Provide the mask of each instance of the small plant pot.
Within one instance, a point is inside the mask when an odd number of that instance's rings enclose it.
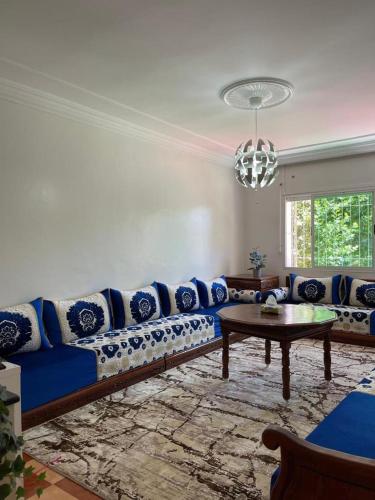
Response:
[[[262,268],[254,268],[253,271],[253,277],[258,278],[260,278],[262,275]]]

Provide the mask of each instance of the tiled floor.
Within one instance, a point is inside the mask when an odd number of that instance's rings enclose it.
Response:
[[[73,500],[77,499],[82,500],[97,500],[101,498],[74,482],[62,476],[46,466],[36,461],[26,454],[23,455],[28,465],[34,466],[34,471],[33,475],[25,480],[26,499],[33,500],[37,500],[37,496],[35,493],[36,488],[42,487],[44,491],[40,500]],[[45,471],[46,473],[46,479],[43,481],[37,481],[36,476]]]

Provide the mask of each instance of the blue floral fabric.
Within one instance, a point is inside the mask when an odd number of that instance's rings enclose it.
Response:
[[[172,285],[160,283],[157,283],[160,298],[164,316],[168,316],[196,310],[200,308],[200,303],[197,286],[197,282],[194,277],[191,281],[176,285]]]
[[[102,307],[93,302],[78,300],[67,310],[67,318],[72,333],[73,333],[80,338],[97,333],[104,325],[104,311]]]
[[[134,295],[130,302],[130,309],[132,313],[133,318],[139,323],[143,321],[147,321],[156,311],[156,301],[154,297],[149,293],[140,291],[135,294]]]
[[[42,319],[42,299],[37,299],[33,302],[5,308],[0,310],[0,356],[6,357],[12,354],[35,351],[41,348],[47,348],[51,347],[45,334]]]
[[[301,282],[298,286],[298,295],[303,299],[308,302],[320,302],[326,295],[326,286],[321,282],[315,279],[312,279]]]
[[[97,376],[98,380],[141,366],[162,358],[166,355],[170,355],[205,343],[215,338],[214,325],[214,316],[186,313],[147,322],[121,329],[99,334],[70,342],[70,345],[95,351],[97,359]]]
[[[345,281],[345,298],[344,302],[345,304],[354,306],[375,308],[375,282],[370,282],[346,276]]]
[[[336,275],[331,277],[319,278],[312,278],[300,276],[292,273],[290,275],[290,288],[291,300],[295,302],[323,303],[328,304],[338,304],[341,302],[340,297],[340,291],[341,275]]]
[[[228,302],[229,298],[229,294],[227,284],[224,276],[222,276],[209,281],[205,281],[197,280],[197,285],[199,296],[200,301],[203,307],[205,308],[222,304]]]
[[[358,333],[366,335],[375,335],[375,310],[373,309],[352,306],[340,305],[333,305],[315,304],[315,306],[325,307],[330,310],[335,312],[337,316],[337,320],[333,325],[332,330],[345,331],[347,332]]]
[[[109,304],[109,290],[76,299],[56,301],[44,301],[44,318],[48,334],[53,344],[67,343],[73,340],[105,332],[111,329],[111,320]]]
[[[184,286],[179,286],[175,292],[175,299],[177,308],[181,312],[185,312],[193,309],[197,302],[197,295],[194,290],[190,287]]]
[[[128,291],[123,291],[111,289],[111,293],[114,315],[114,322],[115,328],[122,328],[147,321],[158,319],[161,317],[161,310],[160,301],[156,285],[153,284],[138,290]]]

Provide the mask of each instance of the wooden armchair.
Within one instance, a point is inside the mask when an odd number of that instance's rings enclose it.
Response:
[[[336,451],[310,443],[275,425],[271,425],[263,432],[262,439],[267,448],[274,450],[280,447],[281,453],[281,462],[278,476],[271,490],[271,500],[375,500],[375,460],[365,458]]]

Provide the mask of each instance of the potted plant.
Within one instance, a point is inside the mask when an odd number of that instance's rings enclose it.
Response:
[[[23,438],[14,434],[11,421],[9,417],[9,410],[5,402],[9,394],[4,386],[0,386],[0,500],[8,498],[12,495],[12,497],[17,499],[25,497],[25,489],[16,481],[20,478],[25,478],[31,476],[34,470],[32,466],[27,467],[22,455]],[[41,481],[45,479],[45,471],[37,476],[37,480]],[[36,488],[36,495],[39,497],[42,493],[42,488]]]
[[[266,254],[264,254],[260,253],[258,249],[253,249],[250,253],[249,259],[252,266],[248,270],[252,269],[253,271],[253,276],[258,278],[261,277],[262,269],[266,267],[265,266],[267,258]]]

